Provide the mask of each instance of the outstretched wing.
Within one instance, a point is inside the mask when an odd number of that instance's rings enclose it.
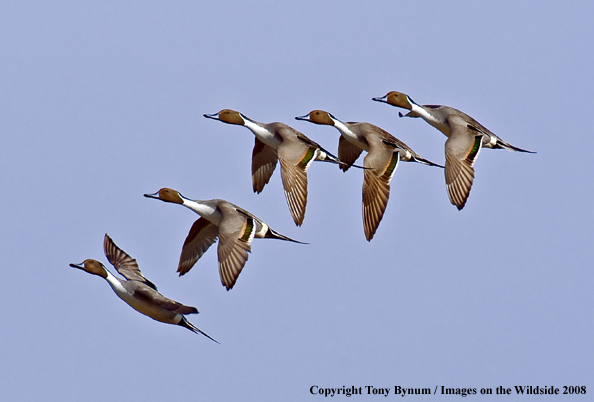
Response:
[[[180,276],[188,272],[201,257],[216,240],[218,233],[218,227],[209,221],[202,217],[194,222],[186,239],[183,246],[177,271]]]
[[[222,214],[221,222],[219,224],[219,241],[218,250],[219,270],[222,284],[229,290],[233,287],[248,258],[248,254],[251,250],[251,243],[256,231],[256,223],[253,217],[247,215],[235,208],[233,204],[225,202],[218,204]]]
[[[277,132],[282,138],[282,142],[278,147],[277,151],[279,159],[281,163],[281,175],[284,189],[288,205],[294,220],[297,226],[301,226],[303,222],[306,208],[307,198],[307,170],[311,164],[321,152],[319,144],[311,140],[301,133],[285,125],[277,128]]]
[[[339,164],[339,168],[346,172],[350,167],[356,161],[360,155],[363,149],[353,144],[347,140],[341,135],[339,139],[338,154],[338,158],[348,165]]]
[[[275,169],[278,160],[277,151],[273,148],[265,144],[256,137],[253,151],[252,162],[252,172],[253,188],[254,192],[260,193],[269,181]]]
[[[445,144],[445,154],[446,158],[445,171],[446,184],[449,197],[451,202],[460,210],[464,207],[470,192],[473,183],[474,175],[474,170],[473,166],[482,146],[482,139],[483,135],[478,133],[476,129],[471,129],[462,125],[453,125],[450,136]]]
[[[364,165],[367,169],[364,172],[363,195],[363,216],[365,236],[368,241],[371,241],[383,217],[388,202],[390,189],[390,182],[398,165],[400,158],[400,153],[387,147],[372,147],[364,160]]]
[[[144,283],[152,288],[156,290],[156,286],[150,281],[143,276],[135,259],[132,258],[117,246],[115,244],[111,238],[106,233],[104,240],[104,252],[109,261],[122,276],[129,280],[135,280]]]
[[[281,175],[285,194],[288,205],[295,223],[297,226],[301,226],[303,222],[307,203],[307,176],[305,168],[298,163],[294,164],[289,160],[281,159]]]

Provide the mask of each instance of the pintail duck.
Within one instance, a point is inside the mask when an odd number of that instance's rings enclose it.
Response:
[[[185,197],[175,190],[168,188],[162,188],[156,193],[143,195],[147,197],[183,205],[202,216],[194,222],[183,245],[177,272],[181,276],[188,272],[198,260],[217,239],[219,239],[218,250],[219,271],[222,284],[229,290],[233,287],[247,260],[253,238],[270,238],[284,240],[302,244],[306,244],[280,234],[249,212],[231,203],[221,199],[205,200],[192,200]]]
[[[257,122],[236,111],[228,109],[224,109],[214,114],[204,114],[204,117],[214,119],[229,124],[245,126],[253,132],[256,138],[253,151],[252,168],[253,191],[260,193],[268,182],[276,166],[277,160],[280,160],[282,180],[287,202],[296,226],[301,226],[304,219],[307,200],[307,169],[314,160],[341,163],[337,158],[300,132],[281,122],[275,122],[267,124]]]
[[[315,110],[304,116],[295,117],[298,119],[322,125],[330,125],[336,127],[341,134],[339,141],[338,158],[347,165],[338,165],[345,172],[356,160],[363,150],[367,151],[364,161],[363,206],[363,218],[366,240],[371,241],[377,229],[385,211],[388,200],[391,180],[400,160],[417,162],[432,166],[444,167],[421,157],[405,144],[386,131],[372,124],[364,122],[342,122],[329,113],[321,110]]]
[[[446,186],[451,203],[455,205],[460,210],[464,207],[470,192],[474,177],[474,164],[482,147],[498,149],[505,149],[518,152],[536,153],[516,147],[504,141],[468,115],[454,108],[441,105],[420,105],[413,101],[407,94],[392,91],[382,97],[372,100],[411,110],[405,117],[420,117],[443,133],[448,138],[445,143],[445,154],[446,158],[445,169]],[[398,114],[403,118],[403,113]]]
[[[201,334],[218,343],[220,343],[188,321],[184,315],[198,313],[197,308],[184,305],[178,302],[165,297],[159,292],[154,284],[143,276],[135,259],[116,246],[112,239],[106,234],[104,240],[104,250],[106,257],[119,273],[128,280],[120,279],[110,273],[101,262],[93,259],[86,259],[82,264],[70,264],[71,267],[80,269],[88,273],[99,276],[105,279],[113,289],[117,296],[137,311],[157,321],[182,326],[196,333]]]

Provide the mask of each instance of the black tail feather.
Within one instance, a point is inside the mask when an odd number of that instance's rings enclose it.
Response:
[[[414,160],[417,162],[431,166],[439,167],[441,168],[445,168],[445,167],[439,164],[435,163],[423,158],[419,157],[413,157],[413,161]]]
[[[282,240],[294,242],[300,244],[310,244],[304,242],[298,241],[283,235],[269,227],[267,232],[264,237],[267,238],[279,239]]]
[[[518,147],[516,147],[508,143],[502,141],[498,141],[494,148],[497,149],[506,149],[512,151],[528,153],[536,154],[538,152],[526,150]]]
[[[190,330],[195,333],[204,335],[205,336],[218,344],[220,344],[219,342],[198,328],[196,327],[191,323],[184,317],[183,317],[181,321],[180,321],[178,325],[179,325]]]

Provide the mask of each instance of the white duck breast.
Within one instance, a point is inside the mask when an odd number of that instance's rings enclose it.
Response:
[[[245,120],[245,126],[252,131],[257,138],[265,144],[273,148],[273,149],[277,149],[282,142],[282,140],[274,133],[263,127],[249,120]]]
[[[351,143],[362,149],[362,150],[369,151],[369,146],[367,142],[363,140],[343,123],[337,120],[334,120],[335,122],[334,126],[336,127],[344,138]]]

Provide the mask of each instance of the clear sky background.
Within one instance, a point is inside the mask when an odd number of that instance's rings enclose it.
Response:
[[[71,1],[5,3],[0,10],[0,207],[0,322],[0,399],[8,401],[206,400],[322,400],[310,394],[310,387],[428,387],[475,388],[522,385],[587,386],[588,395],[570,400],[588,400],[594,393],[594,286],[592,130],[594,6],[588,2],[322,2],[230,1],[204,2],[104,1],[93,4]],[[226,125],[201,117],[229,107],[261,122],[283,121],[336,153],[339,134],[336,129],[293,120],[313,109],[325,109],[343,121],[368,121],[389,131],[426,158],[442,164],[445,136],[420,119],[399,119],[398,109],[370,100],[391,90],[403,91],[422,104],[443,104],[462,109],[512,145],[539,152],[532,155],[483,148],[476,164],[476,179],[466,207],[460,213],[448,200],[442,169],[402,162],[394,176],[387,212],[371,244],[364,239],[361,211],[362,170],[340,171],[336,166],[317,162],[309,168],[309,198],[303,227],[294,226],[283,193],[278,168],[261,195],[252,193],[250,165],[254,136],[245,128]],[[142,197],[169,186],[194,199],[223,198],[246,208],[283,234],[311,244],[255,239],[250,258],[234,289],[227,292],[220,283],[214,246],[184,278],[175,273],[182,244],[196,215],[185,208]],[[155,322],[126,306],[102,279],[67,266],[93,257],[108,265],[101,246],[105,232],[139,263],[143,272],[164,295],[197,308],[202,312],[187,318],[219,341],[220,345],[180,327]]]

